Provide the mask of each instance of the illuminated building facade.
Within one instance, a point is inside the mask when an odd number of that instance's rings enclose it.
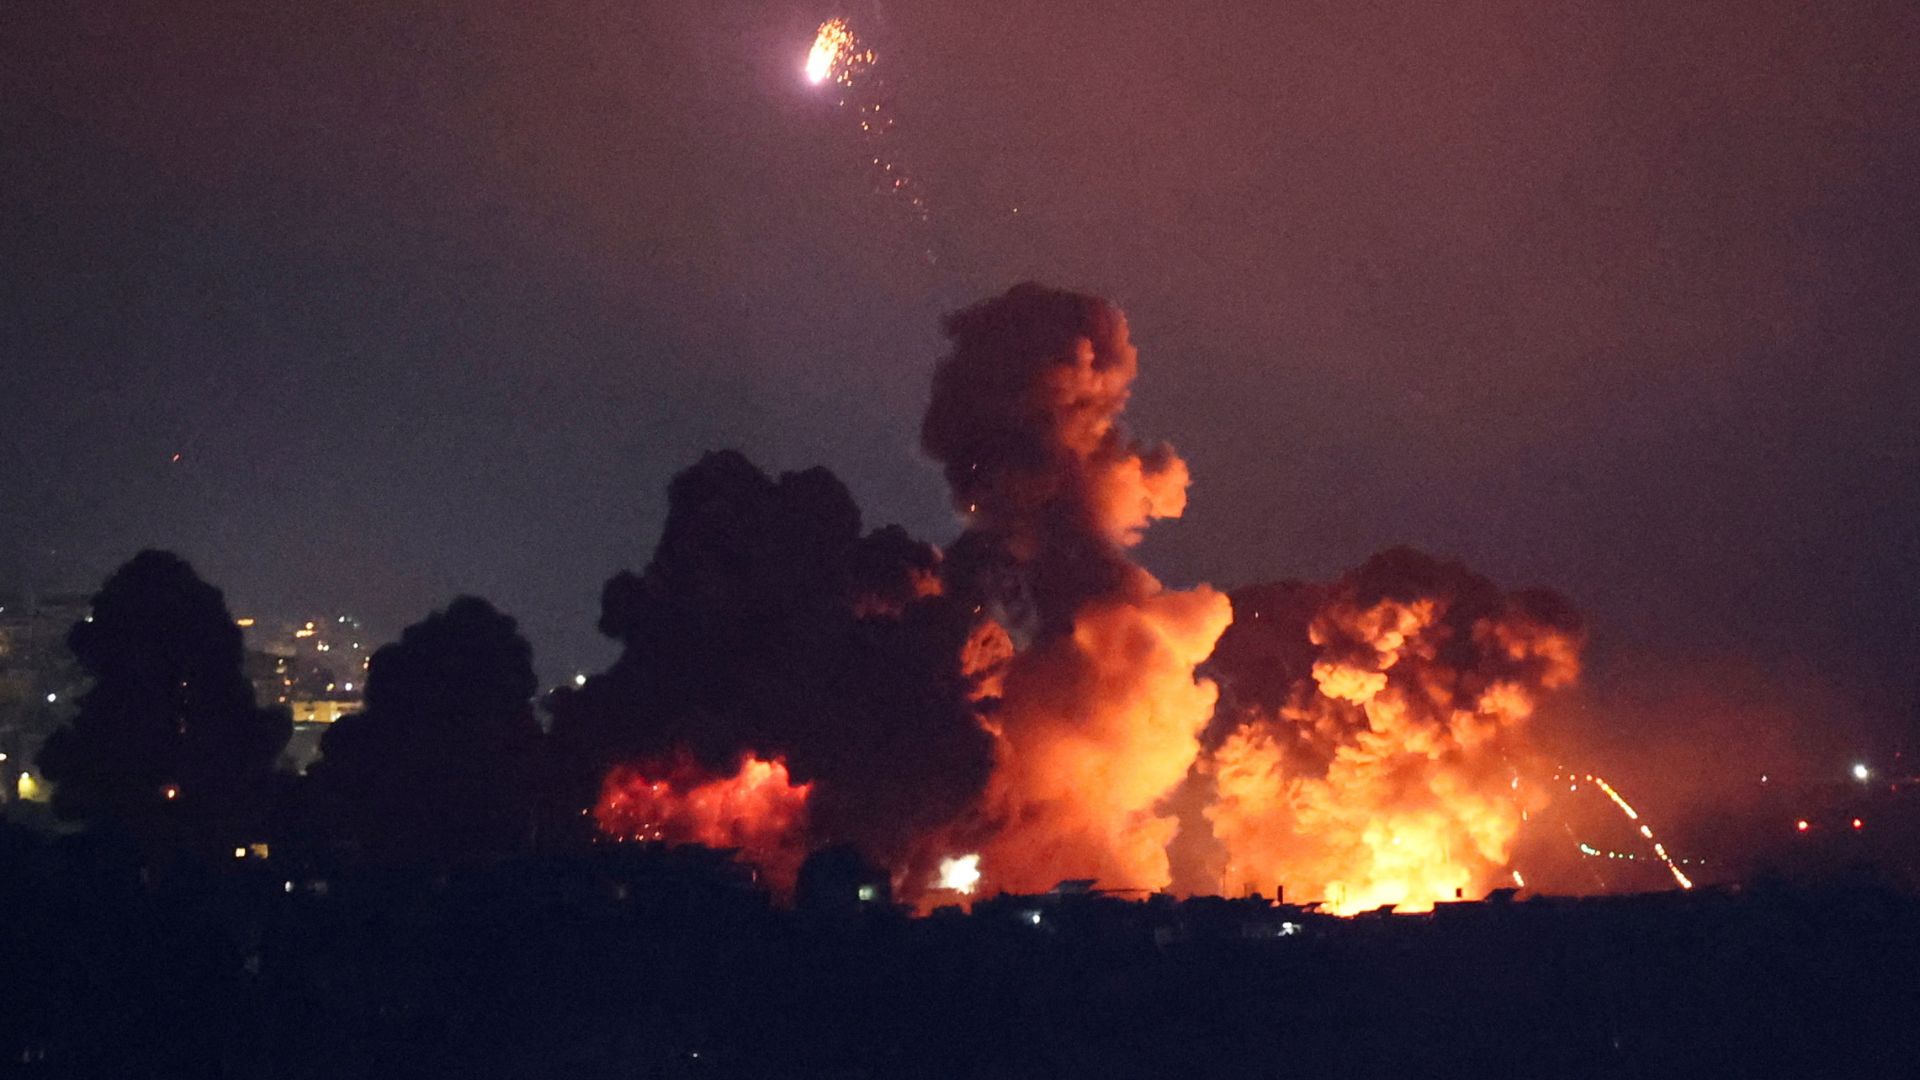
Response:
[[[363,706],[363,689],[373,643],[364,625],[352,615],[336,615],[277,623],[246,617],[236,620],[246,634],[248,649],[248,674],[260,703],[286,706],[293,719],[293,734],[282,756],[282,766],[303,773],[320,755],[320,741],[332,723]]]

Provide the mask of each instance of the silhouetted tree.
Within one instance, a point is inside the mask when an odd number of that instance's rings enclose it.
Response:
[[[73,656],[93,681],[70,724],[49,737],[38,758],[44,776],[55,783],[54,809],[62,818],[117,823],[142,840],[190,841],[220,846],[259,839],[263,800],[275,760],[292,732],[286,712],[258,707],[243,670],[242,637],[218,590],[202,581],[187,563],[169,552],[143,551],[113,574],[92,601],[92,615],[73,626],[68,639]]]
[[[400,641],[378,649],[368,667],[365,711],[338,720],[322,741],[321,758],[309,771],[325,829],[378,860],[455,861],[514,853],[530,845],[539,784],[538,762],[541,738],[531,701],[537,686],[529,644],[516,631],[516,622],[481,599],[464,597],[404,631]]]

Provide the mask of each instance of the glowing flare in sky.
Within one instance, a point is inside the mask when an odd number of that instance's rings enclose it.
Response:
[[[872,61],[872,52],[862,50],[846,19],[834,18],[821,24],[806,61],[805,70],[808,81],[817,85],[831,78],[842,85],[850,85],[856,67]]]
[[[830,82],[840,87],[837,108],[852,114],[861,137],[863,152],[875,190],[903,198],[919,220],[927,221],[930,208],[902,162],[895,157],[888,137],[894,128],[890,97],[883,80],[872,74],[878,57],[874,48],[858,36],[847,19],[836,17],[821,24],[810,48],[803,68],[806,77],[815,87]]]

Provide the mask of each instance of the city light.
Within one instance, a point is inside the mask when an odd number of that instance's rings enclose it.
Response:
[[[1853,777],[1858,781],[1865,782],[1870,778],[1871,772],[1868,766],[1863,763],[1857,763],[1853,765],[1851,772]]]
[[[1863,829],[1863,819],[1856,817],[1852,819],[1851,824],[1852,828],[1857,831]]]
[[[1796,831],[1804,833],[1810,830],[1810,823],[1805,819],[1798,819],[1795,824]]]
[[[57,702],[58,698],[57,693],[49,692],[46,696],[47,703],[51,704]]]

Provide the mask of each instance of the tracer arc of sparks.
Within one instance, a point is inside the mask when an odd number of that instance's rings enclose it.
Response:
[[[1693,882],[1676,864],[1663,843],[1658,840],[1649,824],[1642,820],[1641,815],[1604,779],[1594,774],[1582,774],[1578,780],[1590,783],[1603,793],[1637,831],[1642,838],[1649,843],[1655,856],[1665,867],[1682,890],[1691,890],[1694,886]],[[1563,778],[1557,772],[1554,778],[1558,780]],[[1570,773],[1565,779],[1573,781]],[[1583,852],[1588,849],[1582,843]]]

